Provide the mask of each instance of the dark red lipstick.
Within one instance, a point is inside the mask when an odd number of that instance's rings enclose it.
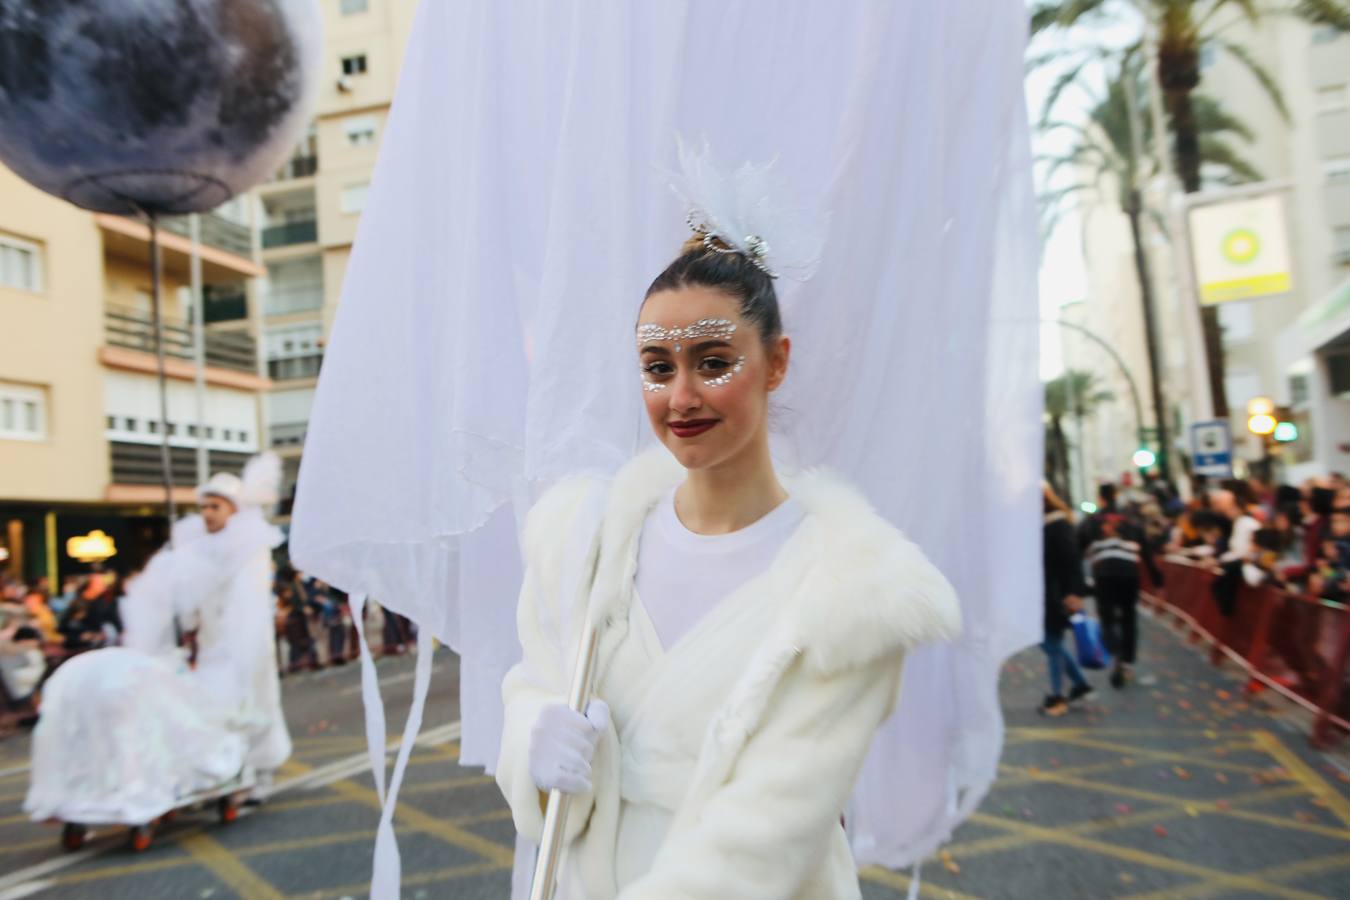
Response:
[[[669,423],[669,427],[676,436],[685,439],[694,438],[706,432],[718,424],[718,420],[712,419],[697,419]]]

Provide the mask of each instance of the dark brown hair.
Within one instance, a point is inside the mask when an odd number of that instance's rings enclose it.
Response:
[[[680,255],[650,284],[643,300],[658,292],[696,286],[722,291],[738,302],[740,315],[757,329],[767,349],[782,333],[781,314],[772,278],[739,252],[719,252],[704,245],[704,235],[696,234],[683,244]],[[726,246],[713,239],[719,248]]]

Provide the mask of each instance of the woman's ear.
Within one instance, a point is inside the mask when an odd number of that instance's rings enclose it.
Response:
[[[766,388],[771,392],[777,390],[786,378],[789,367],[791,351],[791,340],[786,336],[781,336],[776,339],[769,355],[769,376]]]

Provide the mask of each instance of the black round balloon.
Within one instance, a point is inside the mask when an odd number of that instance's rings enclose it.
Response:
[[[88,209],[105,212],[175,214],[208,210],[267,178],[290,152],[310,117],[322,48],[322,18],[317,0],[0,0],[0,161],[36,187]]]

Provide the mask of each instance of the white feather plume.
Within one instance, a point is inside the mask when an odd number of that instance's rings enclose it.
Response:
[[[681,138],[678,142],[680,172],[672,175],[671,187],[687,206],[693,229],[714,236],[723,244],[746,256],[772,275],[804,282],[812,277],[820,264],[829,227],[829,216],[826,212],[788,205],[788,188],[774,170],[776,159],[764,164],[743,163],[735,172],[718,168],[714,160],[706,137],[700,146],[687,145]]]
[[[241,499],[243,503],[263,507],[270,506],[278,502],[282,471],[281,460],[276,454],[268,451],[254,457],[245,465],[242,475]]]

